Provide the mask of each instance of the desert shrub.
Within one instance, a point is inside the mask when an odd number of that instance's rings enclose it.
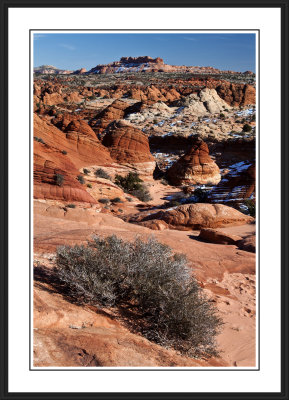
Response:
[[[107,179],[111,180],[111,176],[106,172],[102,169],[100,168],[98,169],[94,172],[94,173],[96,177],[101,177],[99,178]]]
[[[140,189],[136,189],[131,191],[130,193],[134,196],[138,198],[139,200],[143,202],[147,202],[151,200],[152,200],[152,198],[150,194],[148,189],[144,186],[143,185]]]
[[[78,175],[77,178],[78,181],[82,184],[86,183],[85,182],[85,180],[83,176],[82,175]]]
[[[64,176],[62,174],[56,173],[54,176],[54,181],[56,185],[61,186],[62,186],[64,180]]]
[[[83,172],[86,176],[87,175],[90,173],[90,170],[89,170],[85,168],[84,167]]]
[[[86,245],[66,246],[62,246],[57,249],[56,272],[69,290],[71,295],[81,302],[103,306],[118,307],[120,312],[124,310],[129,311],[129,322],[148,339],[163,345],[172,347],[190,356],[198,356],[202,355],[211,356],[217,354],[215,338],[222,323],[213,305],[208,300],[192,274],[185,256],[181,254],[173,254],[170,248],[152,238],[147,241],[143,241],[138,238],[131,242],[124,241],[114,235],[106,238],[95,237]]]
[[[140,178],[138,174],[133,172],[129,172],[126,176],[116,175],[115,178],[115,183],[123,189],[128,192],[134,190],[140,189],[142,186],[142,182],[143,182]]]
[[[43,144],[45,144],[44,140],[41,138],[35,136],[34,139],[34,140]]]
[[[125,192],[130,194],[136,197],[140,200],[144,202],[150,201],[152,199],[148,190],[145,185],[144,185],[142,180],[137,173],[129,172],[125,177],[118,175],[115,176],[115,183],[122,188]]]
[[[125,198],[128,202],[132,202],[134,200],[130,197],[125,197]]]
[[[208,195],[207,191],[204,190],[200,188],[198,188],[194,190],[193,194],[196,202],[202,203],[206,203],[208,200]]]
[[[248,209],[248,212],[250,216],[254,217],[256,216],[256,212],[255,207],[256,209],[255,201],[251,199],[246,199],[248,200],[244,200],[246,201],[244,202]]]
[[[110,199],[106,198],[100,198],[102,199],[98,199],[98,203],[99,202],[103,204],[107,204],[110,203]]]
[[[120,198],[118,197],[115,198],[110,201],[114,203],[118,203],[122,202]]]
[[[168,181],[164,178],[162,178],[161,181],[162,184],[166,186],[169,185]]]
[[[249,132],[253,129],[252,128],[249,124],[245,124],[243,127],[243,132]]]
[[[225,118],[225,114],[224,113],[220,113],[220,118],[223,119]]]
[[[63,150],[60,152],[64,155],[67,155],[67,151]]]
[[[87,184],[87,186],[88,188],[92,188],[92,184],[88,183],[90,184]]]
[[[256,121],[256,116],[254,113],[251,117],[251,121],[254,122]]]
[[[72,203],[71,204],[67,204],[66,207],[67,208],[76,208],[76,205]]]
[[[168,202],[167,205],[169,207],[175,207],[180,205],[181,203],[179,201],[175,200],[172,200]]]

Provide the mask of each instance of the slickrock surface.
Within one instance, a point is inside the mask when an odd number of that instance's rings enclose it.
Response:
[[[225,323],[223,330],[217,340],[222,353],[219,359],[200,360],[184,358],[172,350],[167,350],[129,331],[110,310],[100,310],[94,307],[85,307],[72,304],[55,284],[53,278],[50,274],[56,247],[63,244],[85,243],[92,234],[108,235],[115,234],[126,240],[133,240],[137,234],[144,240],[150,236],[151,231],[143,227],[129,224],[111,215],[99,213],[92,209],[68,209],[66,213],[52,203],[35,201],[34,213],[35,255],[36,266],[35,271],[34,352],[34,365],[39,366],[192,366],[255,366],[255,257],[253,253],[240,250],[234,245],[224,245],[205,243],[194,239],[198,232],[193,235],[180,231],[166,231],[165,235],[158,231],[154,233],[157,239],[172,247],[174,251],[186,253],[194,273],[198,280],[217,307]],[[254,225],[244,225],[239,227],[221,228],[227,229],[236,235],[245,236],[254,229]]]

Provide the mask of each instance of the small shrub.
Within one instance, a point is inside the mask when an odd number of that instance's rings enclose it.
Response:
[[[252,128],[249,124],[245,124],[243,127],[243,132],[249,132],[253,129]]]
[[[118,197],[117,197],[113,199],[112,198],[111,202],[116,203],[121,203],[122,202],[120,198]]]
[[[88,188],[92,188],[92,184],[88,183],[90,184],[87,184],[87,186]]]
[[[254,122],[256,121],[256,116],[254,113],[251,117],[251,121]]]
[[[46,144],[43,139],[35,136],[34,139],[34,140],[43,144]]]
[[[56,185],[61,186],[63,185],[64,177],[62,174],[56,173],[54,176],[54,180]]]
[[[60,152],[64,155],[67,155],[67,151],[63,150]]]
[[[78,175],[77,178],[78,181],[82,184],[86,183],[85,182],[85,180],[83,176],[82,175]]]
[[[168,181],[167,180],[163,178],[162,180],[161,178],[161,183],[166,186],[169,185]]]
[[[207,191],[204,190],[200,188],[198,188],[194,190],[193,194],[195,198],[195,201],[199,203],[206,203],[208,200],[208,195]]]
[[[102,199],[98,199],[98,202],[103,204],[107,204],[110,203],[110,199],[106,198],[100,198]]]
[[[85,168],[84,167],[83,172],[86,176],[87,175],[90,173],[90,170],[89,170]]]
[[[96,177],[99,177],[105,179],[112,180],[111,176],[106,172],[102,169],[101,168],[97,169],[94,173]]]
[[[220,113],[220,118],[223,119],[225,118],[225,114],[224,113]]]
[[[68,204],[67,203],[66,208],[76,208],[76,205],[71,203],[72,204]]]
[[[181,203],[179,201],[175,200],[171,200],[171,201],[167,203],[168,207],[175,207],[180,205]]]
[[[132,202],[134,200],[130,197],[125,197],[125,198],[128,202]]]
[[[139,189],[133,190],[130,192],[133,196],[137,197],[140,201],[144,202],[148,202],[152,200],[152,198],[150,194],[148,189],[144,186],[143,186]]]
[[[222,323],[213,305],[205,296],[203,290],[198,284],[192,273],[185,256],[181,254],[174,254],[169,247],[151,238],[147,241],[143,241],[138,238],[133,242],[126,242],[114,236],[104,238],[96,237],[86,245],[66,246],[62,246],[57,249],[56,267],[55,272],[67,287],[69,294],[80,302],[105,306],[119,307],[120,312],[125,309],[130,311],[130,322],[147,338],[162,345],[172,347],[190,356],[213,356],[217,355],[215,338],[219,331]]]

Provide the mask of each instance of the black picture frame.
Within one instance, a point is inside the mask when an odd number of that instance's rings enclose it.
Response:
[[[0,292],[1,312],[1,324],[0,328],[1,338],[1,366],[0,399],[103,399],[111,400],[118,399],[244,399],[289,399],[288,380],[289,373],[288,366],[288,317],[289,313],[288,306],[288,290],[289,286],[288,271],[289,264],[288,249],[289,238],[288,231],[289,222],[288,209],[289,199],[288,192],[289,182],[288,175],[289,169],[288,156],[289,152],[288,125],[288,112],[289,108],[288,97],[288,73],[289,69],[288,60],[289,36],[288,32],[289,18],[289,0],[193,0],[181,0],[177,2],[170,0],[142,0],[137,3],[130,0],[100,0],[41,0],[0,0],[1,6],[1,56],[0,61],[1,73],[0,77],[1,81],[0,96],[1,116],[0,120],[1,132],[0,158],[1,184],[0,188],[1,214],[1,238],[0,243],[1,265],[1,288]],[[143,7],[176,8],[190,7],[215,8],[237,8],[241,7],[252,8],[279,8],[281,12],[281,138],[281,201],[282,216],[281,221],[281,340],[281,391],[274,393],[248,393],[244,392],[220,393],[198,393],[194,392],[186,393],[145,393],[141,392],[135,393],[52,393],[13,393],[8,390],[8,272],[9,265],[8,254],[8,127],[8,10],[15,7],[45,7],[49,8],[92,7],[121,8],[132,7],[136,8]]]

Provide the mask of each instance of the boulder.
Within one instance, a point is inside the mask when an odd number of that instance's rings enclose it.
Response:
[[[226,245],[230,244],[234,245],[234,244],[243,239],[239,236],[230,234],[218,231],[218,230],[207,228],[202,228],[199,235],[199,239],[212,243],[221,244],[226,244]]]
[[[188,204],[179,206],[162,211],[159,211],[153,214],[148,215],[144,213],[143,216],[140,214],[128,218],[128,222],[141,223],[149,221],[151,223],[144,226],[150,227],[155,226],[160,223],[156,221],[161,221],[165,222],[167,228],[181,230],[199,230],[203,228],[216,228],[221,227],[243,225],[254,221],[254,218],[244,214],[231,207],[220,204],[197,203],[195,204]]]
[[[252,236],[247,236],[247,237],[239,241],[238,242],[237,244],[240,249],[246,251],[255,253],[256,249],[256,236],[254,235],[250,235]]]

